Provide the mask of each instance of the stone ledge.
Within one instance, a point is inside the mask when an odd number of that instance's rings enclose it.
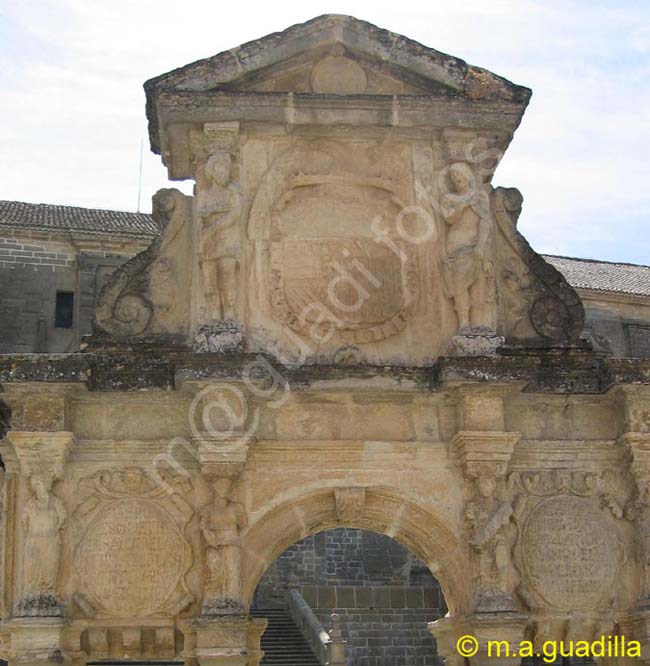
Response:
[[[603,394],[617,384],[650,385],[650,359],[615,359],[575,349],[538,349],[516,354],[503,354],[493,357],[442,357],[429,366],[325,365],[283,366],[270,357],[259,354],[195,354],[185,350],[139,347],[134,349],[97,351],[67,354],[0,354],[0,382],[80,382],[97,391],[125,391],[149,388],[169,390],[176,387],[177,379],[211,379],[232,380],[241,379],[245,368],[259,367],[261,357],[297,390],[308,388],[315,384],[345,379],[358,381],[360,389],[364,383],[381,378],[393,380],[400,384],[410,384],[415,390],[434,393],[450,382],[501,383],[523,383],[525,392],[572,394]]]

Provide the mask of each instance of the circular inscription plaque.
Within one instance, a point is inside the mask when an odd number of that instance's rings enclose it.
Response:
[[[556,607],[569,609],[588,608],[598,605],[613,587],[619,563],[618,539],[615,531],[600,509],[590,500],[578,497],[560,497],[544,502],[534,509],[525,525],[522,547],[523,562],[529,584],[534,591],[547,602]]]
[[[98,605],[110,613],[122,615],[144,615],[157,611],[174,590],[180,580],[184,551],[183,539],[167,513],[150,501],[138,499],[124,499],[112,503],[98,514],[87,530],[80,547],[77,562],[80,574],[88,590]]]

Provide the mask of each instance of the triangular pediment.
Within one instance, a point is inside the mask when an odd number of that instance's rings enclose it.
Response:
[[[265,67],[245,74],[230,82],[218,85],[214,90],[331,94],[344,95],[377,94],[399,95],[456,94],[455,89],[445,83],[430,81],[372,57],[366,53],[353,50],[339,42],[300,53],[290,59],[272,63]]]
[[[465,61],[424,46],[410,39],[349,16],[339,15],[324,15],[170,72],[145,82],[147,110],[152,129],[156,126],[155,108],[157,96],[162,92],[243,92],[348,95],[413,95],[440,98],[462,98],[472,101],[490,101],[521,105],[523,111],[530,96],[530,90],[514,84],[486,70],[469,65]],[[152,130],[152,148],[158,149],[157,140]]]

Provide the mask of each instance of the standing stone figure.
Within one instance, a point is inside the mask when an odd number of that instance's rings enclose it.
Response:
[[[201,510],[199,520],[200,527],[206,544],[206,575],[204,599],[202,613],[207,615],[241,611],[241,557],[240,532],[247,524],[247,519],[243,505],[231,499],[232,480],[224,477],[215,480],[213,501]]]
[[[467,516],[471,531],[470,542],[475,558],[477,579],[477,611],[515,610],[515,605],[512,593],[518,583],[518,576],[512,561],[512,551],[517,538],[517,527],[512,521],[513,513],[512,503],[507,500],[500,501],[497,497],[496,480],[491,476],[481,473],[476,481],[479,498],[468,505]]]
[[[646,603],[650,598],[650,483],[637,479],[639,494],[636,499],[628,503],[625,509],[625,519],[635,522],[635,535],[634,544],[635,552],[640,568],[640,591],[639,598]]]
[[[55,592],[60,559],[60,533],[67,515],[63,504],[51,491],[53,480],[51,476],[36,475],[31,477],[31,487],[34,494],[27,502],[23,514],[23,525],[25,533],[24,582],[24,591],[21,610],[26,614],[43,615],[57,614],[58,604],[55,599]]]
[[[481,328],[492,328],[493,323],[488,285],[491,267],[489,242],[491,238],[490,209],[487,194],[477,187],[475,176],[467,164],[458,162],[449,166],[447,173],[447,191],[442,197],[442,211],[446,224],[443,276],[446,295],[453,300],[458,320],[458,330],[462,333]]]
[[[232,179],[232,160],[229,152],[222,150],[211,155],[204,166],[205,186],[198,194],[199,238],[200,267],[205,299],[205,315],[208,321],[222,321],[235,319],[236,292],[241,240],[238,222],[241,213],[240,192],[239,183]]]

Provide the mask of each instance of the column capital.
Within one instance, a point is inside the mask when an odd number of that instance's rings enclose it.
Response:
[[[74,433],[66,431],[41,432],[37,431],[12,431],[7,432],[6,441],[0,445],[3,458],[6,456],[7,471],[17,473],[27,477],[40,476],[58,479],[63,476],[65,463],[74,443]]]
[[[504,476],[516,445],[522,437],[519,433],[496,431],[468,431],[464,430],[456,433],[452,438],[450,444],[451,454],[463,471],[464,475],[470,478],[475,478],[482,474],[486,474],[495,478]]]
[[[250,445],[254,439],[243,432],[222,437],[216,434],[204,433],[197,433],[192,440],[197,452],[201,473],[207,477],[226,477],[234,479],[241,475],[245,466]]]

